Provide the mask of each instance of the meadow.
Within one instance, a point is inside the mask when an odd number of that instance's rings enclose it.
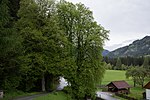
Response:
[[[105,85],[111,82],[112,81],[125,80],[128,82],[132,83],[132,80],[126,79],[125,72],[126,71],[114,70],[106,70],[106,73],[105,71],[104,77],[102,81],[102,85]]]
[[[126,72],[125,71],[115,70],[106,70],[104,77],[102,81],[102,85],[106,85],[112,81],[124,80],[131,86],[132,86],[131,90],[129,91],[132,92],[128,95],[135,98],[140,99],[142,98],[142,94],[144,91],[143,87],[142,89],[141,86],[133,87],[133,83],[132,79],[127,79],[125,75]],[[146,82],[145,83],[146,85]]]

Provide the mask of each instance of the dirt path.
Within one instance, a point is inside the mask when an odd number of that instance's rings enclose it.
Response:
[[[43,96],[49,94],[47,93],[40,93],[42,94],[37,94],[29,96],[21,97],[14,99],[12,100],[32,100],[37,97]]]

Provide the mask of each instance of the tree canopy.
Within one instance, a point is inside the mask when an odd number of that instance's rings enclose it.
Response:
[[[110,32],[106,30],[94,20],[92,12],[86,7],[80,3],[75,4],[61,0],[57,2],[50,0],[16,0],[13,2],[11,1],[11,4],[17,4],[16,8],[14,5],[8,6],[7,5],[10,1],[2,0],[1,5],[0,14],[3,16],[0,16],[0,27],[2,38],[0,38],[1,43],[0,45],[3,51],[0,55],[2,57],[3,62],[0,63],[0,71],[6,74],[2,78],[0,82],[3,84],[1,87],[5,88],[7,83],[7,88],[11,88],[8,83],[15,81],[13,85],[15,89],[21,89],[27,91],[29,91],[38,86],[41,85],[40,87],[42,91],[46,91],[46,85],[51,83],[50,79],[54,78],[57,80],[59,76],[65,77],[71,85],[69,86],[70,92],[73,98],[77,99],[81,99],[89,97],[94,98],[97,85],[101,80],[105,71],[102,61],[101,53],[103,49],[104,40],[106,40],[108,36],[107,33]],[[12,67],[16,70],[8,74],[8,72],[3,70],[7,70]],[[7,55],[7,49],[14,56]],[[7,41],[6,43],[7,39],[15,41],[14,42],[10,42],[11,46]],[[12,37],[17,37],[12,39],[9,34],[5,36],[5,33],[10,33]],[[5,80],[4,77],[9,77],[13,74],[14,76]],[[15,49],[19,47],[17,46],[21,47],[17,50]],[[5,63],[9,60],[9,64]],[[13,9],[9,10],[11,6]],[[10,38],[4,38],[8,36]],[[8,31],[11,29],[13,31]],[[13,59],[12,63],[10,61]]]
[[[70,77],[72,78],[68,78],[68,76],[65,76],[67,79],[71,84],[72,92],[75,97],[76,98],[80,99],[86,96],[94,96],[97,83],[101,80],[103,76],[104,70],[103,64],[101,62],[102,59],[101,52],[103,50],[102,46],[104,42],[105,39],[107,39],[107,35],[108,31],[106,31],[103,27],[99,25],[95,22],[91,11],[82,4],[81,3],[77,4],[73,4],[62,0],[57,5],[57,11],[60,24],[61,27],[64,31],[67,38],[71,45],[69,46],[70,56],[74,61],[73,63],[74,71],[74,72],[69,73],[71,74],[75,72],[75,74],[69,76]]]
[[[143,87],[145,79],[146,78],[148,74],[145,68],[137,66],[138,67],[133,67],[127,70],[126,72],[126,76],[127,78],[132,77],[134,84],[134,88],[136,85],[137,84],[142,86],[140,87]]]

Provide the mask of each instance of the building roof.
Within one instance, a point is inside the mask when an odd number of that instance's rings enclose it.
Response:
[[[144,88],[149,89],[150,89],[150,82],[148,82],[144,87]]]
[[[111,82],[106,86],[108,86],[112,84],[117,88],[119,89],[130,88],[132,87],[125,81],[113,81]]]

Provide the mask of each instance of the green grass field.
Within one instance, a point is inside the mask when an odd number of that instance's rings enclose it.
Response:
[[[126,79],[125,75],[125,71],[113,70],[106,70],[104,77],[102,81],[102,85],[105,85],[112,81],[116,81],[121,80],[132,81],[127,79]]]
[[[131,90],[131,94],[129,94],[129,96],[139,99],[143,98],[142,97],[142,93],[144,92],[144,88],[143,90],[140,86],[136,87],[133,87],[133,83],[132,79],[126,79],[125,72],[126,71],[112,70],[107,70],[105,73],[104,77],[102,81],[102,85],[106,85],[110,82],[113,81],[124,80],[131,86],[132,86]]]
[[[33,99],[36,100],[72,100],[70,96],[62,92],[57,92],[53,93],[40,97]]]

